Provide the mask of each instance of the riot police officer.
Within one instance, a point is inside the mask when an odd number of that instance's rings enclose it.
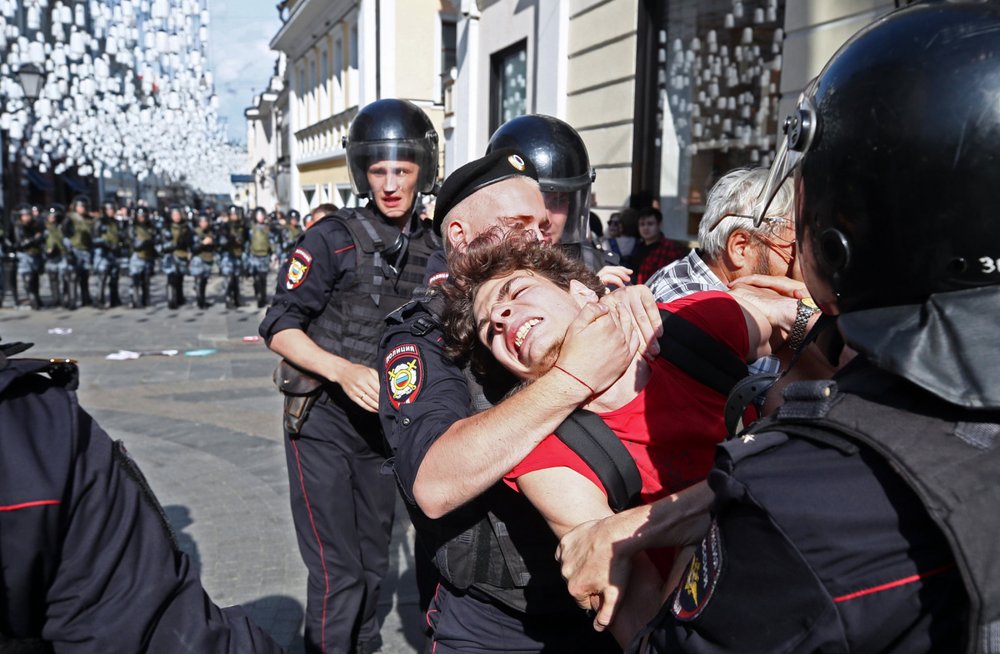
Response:
[[[31,308],[36,310],[41,307],[39,284],[39,275],[44,265],[42,256],[44,243],[46,236],[44,230],[33,215],[30,207],[25,206],[18,209],[15,227],[14,240],[17,251],[17,273],[20,278],[24,289],[29,298]]]
[[[220,271],[226,282],[225,288],[226,306],[229,310],[241,307],[240,290],[240,279],[243,269],[243,258],[247,240],[247,231],[242,219],[239,208],[235,205],[230,205],[227,212],[227,221],[220,227],[221,237],[219,246],[221,251],[220,264]]]
[[[89,212],[89,199],[84,196],[79,196],[72,202],[71,211],[66,214],[66,230],[70,235],[70,239],[72,254],[72,274],[75,279],[71,279],[71,284],[79,284],[79,306],[90,306],[92,302],[89,287],[89,277],[92,266],[93,236],[93,222]]]
[[[708,481],[714,493],[709,530],[682,579],[647,632],[654,652],[995,652],[1000,609],[994,538],[1000,492],[996,437],[1000,432],[1000,354],[994,330],[1000,310],[1000,273],[996,253],[1000,227],[996,212],[1000,197],[1000,39],[1000,7],[995,3],[918,3],[881,19],[849,39],[801,95],[772,166],[769,182],[755,212],[759,221],[784,179],[794,176],[796,232],[805,280],[812,297],[858,356],[829,380],[789,384],[779,413],[722,446]],[[628,551],[628,537],[614,548]]]
[[[119,257],[122,241],[114,203],[106,201],[102,206],[102,213],[95,223],[93,238],[94,251],[93,266],[99,282],[98,304],[103,308],[114,308],[121,304],[119,293],[119,275],[120,268]]]
[[[131,285],[131,308],[144,308],[149,306],[150,284],[155,267],[156,257],[156,232],[150,223],[148,208],[141,206],[136,208],[132,223],[129,232],[130,254],[128,266]]]
[[[188,270],[188,266],[192,255],[191,250],[194,235],[180,208],[175,206],[169,209],[169,223],[164,232],[164,254],[162,262],[163,271],[166,276],[168,309],[174,310],[184,303],[183,286],[183,279]]]
[[[275,298],[259,329],[271,349],[308,375],[280,366],[277,377],[286,393],[286,446],[294,519],[301,553],[310,573],[306,617],[306,652],[376,652],[381,642],[377,612],[379,588],[386,571],[395,497],[393,479],[382,472],[385,459],[377,416],[379,382],[376,370],[376,348],[384,314],[404,304],[423,278],[425,265],[437,242],[414,214],[419,194],[433,192],[437,178],[438,137],[429,119],[417,105],[397,99],[383,99],[361,109],[352,123],[346,143],[348,169],[356,195],[370,199],[364,208],[337,211],[314,223],[299,240],[279,274]],[[304,393],[312,379],[313,392]]]
[[[44,267],[48,282],[53,307],[62,307],[72,310],[76,309],[78,301],[73,251],[67,231],[70,224],[64,217],[61,206],[51,205],[46,216],[46,236],[44,252]]]
[[[294,244],[303,232],[301,224],[301,215],[296,209],[290,209],[287,215],[287,220],[286,224],[283,228],[281,236],[281,260],[284,261],[291,253]]]
[[[198,223],[194,230],[190,271],[191,276],[195,283],[195,291],[198,309],[208,309],[206,295],[207,282],[211,274],[215,256],[215,231],[208,216],[203,214],[198,217]]]
[[[581,259],[593,270],[618,263],[618,257],[594,248],[590,237],[589,224],[592,182],[596,179],[596,171],[591,167],[587,150],[582,138],[572,126],[552,116],[533,114],[514,118],[501,125],[490,138],[486,153],[503,148],[513,148],[530,160],[536,169],[549,220],[549,238]]]
[[[273,240],[274,231],[271,226],[265,209],[258,207],[253,212],[253,223],[250,229],[247,265],[253,278],[254,291],[258,308],[266,307],[267,303],[267,277],[270,267],[271,258],[275,251]]]

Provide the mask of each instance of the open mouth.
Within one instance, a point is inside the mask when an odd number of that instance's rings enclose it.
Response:
[[[528,334],[532,329],[532,328],[543,320],[540,318],[534,318],[528,320],[521,325],[515,333],[513,343],[515,349],[518,353]]]

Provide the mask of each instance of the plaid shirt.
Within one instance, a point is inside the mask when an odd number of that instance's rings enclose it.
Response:
[[[663,236],[660,241],[650,246],[637,245],[637,251],[633,251],[633,257],[638,259],[638,265],[631,266],[637,269],[635,283],[642,284],[659,270],[665,266],[684,257],[683,249],[679,245]]]
[[[701,258],[695,250],[691,250],[687,255],[659,270],[644,283],[652,290],[656,301],[666,303],[696,292],[714,290],[729,291],[728,287],[718,278]],[[765,356],[748,365],[751,374],[767,373],[774,374],[780,373],[781,363],[775,356]]]

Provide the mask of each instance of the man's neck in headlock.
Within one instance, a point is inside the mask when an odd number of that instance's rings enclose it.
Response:
[[[636,354],[631,363],[622,376],[610,387],[589,401],[583,408],[598,413],[612,411],[618,409],[632,401],[646,385],[649,381],[651,374],[651,366],[640,354]]]

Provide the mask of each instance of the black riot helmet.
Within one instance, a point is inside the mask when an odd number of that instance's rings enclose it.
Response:
[[[538,173],[538,178],[552,225],[550,234],[554,242],[565,244],[577,243],[588,238],[591,187],[596,175],[590,164],[586,146],[577,131],[565,122],[553,117],[539,114],[522,116],[509,120],[497,129],[490,139],[486,154],[502,148],[512,148],[519,151],[531,161]],[[565,225],[560,230],[559,219],[553,215],[566,215]]]
[[[366,172],[371,164],[381,161],[409,161],[418,165],[420,169],[416,190],[423,194],[435,193],[438,167],[438,135],[427,115],[416,105],[408,101],[397,99],[382,99],[367,105],[358,112],[351,124],[348,135],[344,140],[348,164],[348,170],[354,193],[360,197],[366,197],[371,191]]]
[[[894,12],[860,32],[842,47],[801,96],[795,112],[786,122],[786,133],[754,215],[763,216],[772,195],[788,175],[795,174],[797,232],[800,243],[808,237],[815,261],[814,274],[830,284],[842,312],[878,307],[922,303],[930,294],[1000,284],[1000,213],[1000,35],[1000,3],[926,3]]]

